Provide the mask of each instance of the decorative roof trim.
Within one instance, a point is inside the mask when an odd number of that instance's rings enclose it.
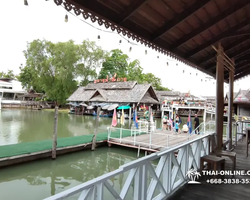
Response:
[[[191,67],[197,68],[201,70],[198,66],[175,54],[162,48],[155,44],[142,37],[119,25],[101,16],[99,16],[94,12],[86,8],[82,8],[82,6],[77,3],[70,0],[54,0],[55,4],[59,6],[60,5],[64,6],[64,7],[69,13],[72,9],[77,16],[81,14],[82,14],[83,18],[86,20],[90,18],[93,23],[97,21],[99,25],[100,26],[104,25],[106,29],[111,28],[112,32],[116,30],[118,34],[122,33],[124,37],[125,35],[129,38],[131,38],[137,42],[139,42],[147,47],[152,48],[152,49],[171,57],[171,58],[184,63],[185,64],[190,66]]]

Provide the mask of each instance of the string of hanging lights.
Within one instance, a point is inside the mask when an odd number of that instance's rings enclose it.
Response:
[[[65,16],[64,21],[67,22],[68,22],[69,18],[68,13],[75,17],[79,20],[80,20],[86,24],[92,27],[93,28],[97,29],[99,31],[105,32],[107,33],[116,34],[118,35],[129,43],[134,46],[142,46],[142,45],[132,42],[128,39],[122,35],[116,32],[115,32],[108,30],[104,30],[95,26],[80,18],[79,18],[73,13],[69,11],[68,11],[66,15]],[[167,59],[166,65],[169,66],[169,62],[167,61],[175,61],[177,60]],[[24,0],[24,5],[27,6],[28,6],[28,0]],[[97,36],[98,42],[101,38],[101,36],[99,33]],[[129,52],[133,51],[132,50],[132,46],[129,47]],[[123,40],[119,40],[119,45],[121,45],[122,41]],[[146,51],[145,49],[145,55],[149,54],[148,53],[147,49]],[[160,58],[158,54],[157,59],[159,59]],[[185,69],[183,69],[183,73],[185,73]],[[198,74],[196,71],[196,76],[198,76]],[[176,63],[176,66],[178,66],[178,63]],[[203,79],[201,79],[201,82],[203,82]],[[63,8],[63,9],[65,8],[61,5]],[[191,71],[190,74],[191,75],[192,75]],[[204,80],[205,82],[208,80]],[[215,82],[212,83],[215,84]],[[44,0],[47,1],[49,0]],[[210,82],[210,79],[209,80]]]

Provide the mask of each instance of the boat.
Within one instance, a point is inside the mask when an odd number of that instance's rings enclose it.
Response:
[[[111,117],[114,115],[112,113],[108,113],[101,111],[99,115],[99,117]],[[92,113],[93,116],[97,116],[97,113],[95,112]]]

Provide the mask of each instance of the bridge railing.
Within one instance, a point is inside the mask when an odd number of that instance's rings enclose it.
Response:
[[[72,199],[85,200],[95,199],[99,200],[110,199],[108,200],[114,199],[123,200],[127,199],[142,200],[161,199],[165,199],[174,193],[180,187],[188,181],[186,174],[191,169],[199,170],[200,162],[200,157],[209,154],[209,139],[212,134],[207,134],[199,137],[199,138],[189,141],[184,144],[167,149],[163,151],[146,156],[121,166],[117,169],[94,179],[52,196],[45,199],[46,200]]]

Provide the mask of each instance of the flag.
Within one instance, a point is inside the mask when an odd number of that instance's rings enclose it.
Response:
[[[169,121],[171,128],[172,131],[173,129],[173,122],[169,114]]]
[[[151,112],[150,118],[150,122],[153,122],[153,113]]]
[[[189,114],[187,123],[189,130],[190,135],[192,132],[192,124],[191,115]]]
[[[133,120],[135,124],[135,126],[138,130],[138,124],[137,113],[138,112],[134,111]]]
[[[121,121],[120,120],[122,126],[123,125],[124,125],[125,118],[124,113],[124,109],[122,109],[122,114],[120,119]]]
[[[117,120],[116,109],[114,109],[113,115],[112,122],[111,126],[117,126]]]

